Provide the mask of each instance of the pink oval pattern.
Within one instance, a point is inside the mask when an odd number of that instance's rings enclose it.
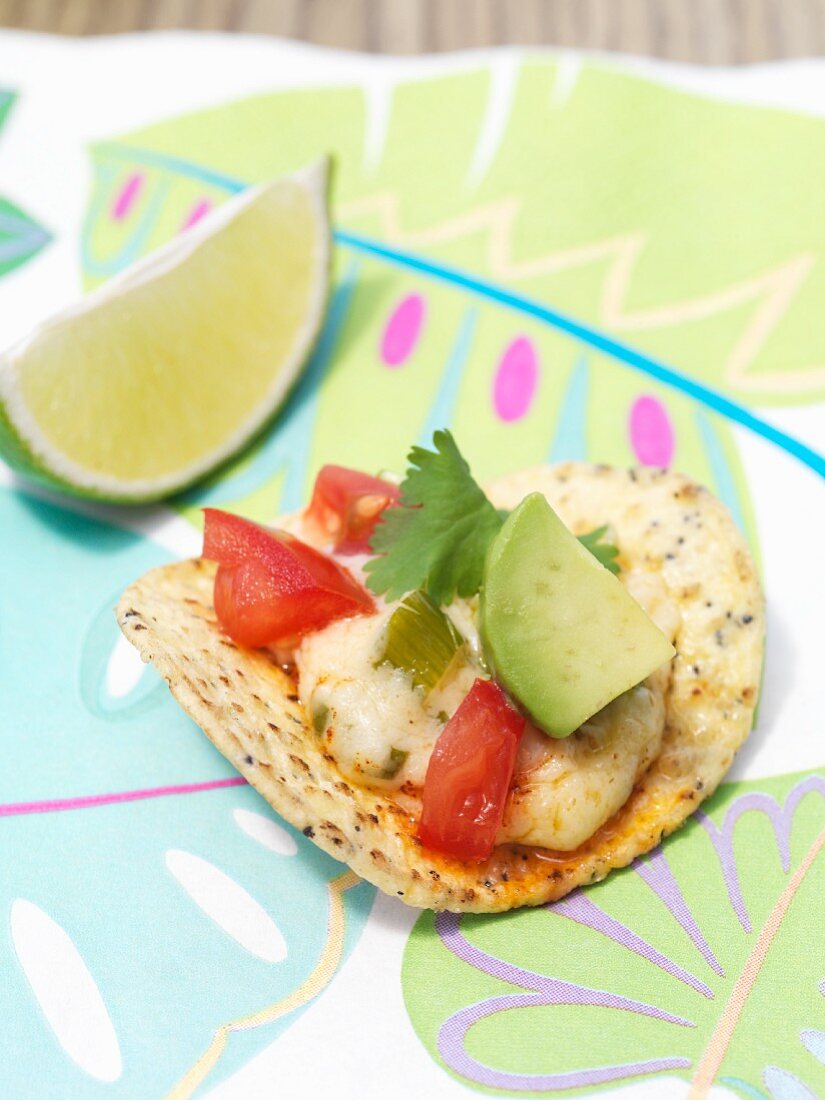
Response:
[[[420,338],[425,314],[425,301],[421,295],[411,294],[402,299],[394,308],[386,324],[381,341],[381,358],[386,366],[393,368],[403,365],[414,350]]]
[[[207,199],[201,199],[193,206],[184,220],[181,227],[181,232],[185,231],[202,219],[212,208],[212,203]]]
[[[502,355],[493,383],[493,406],[501,421],[510,422],[522,419],[528,412],[535,396],[539,375],[538,355],[532,342],[524,336],[520,336],[511,342]]]
[[[638,460],[644,465],[665,468],[669,466],[672,460],[675,446],[675,436],[670,418],[664,405],[655,397],[646,395],[638,398],[633,404],[630,411],[628,427],[631,445]]]
[[[111,208],[111,215],[114,220],[121,221],[127,217],[138,198],[146,177],[141,173],[132,173],[127,179],[118,193]]]

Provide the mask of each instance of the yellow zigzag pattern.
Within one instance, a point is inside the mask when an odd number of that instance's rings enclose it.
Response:
[[[702,320],[752,302],[755,306],[745,327],[723,365],[725,380],[731,385],[755,394],[775,394],[812,391],[825,385],[825,366],[813,366],[772,373],[749,374],[749,368],[784,315],[816,262],[815,254],[803,253],[766,272],[711,293],[645,310],[629,311],[626,306],[633,275],[649,237],[641,232],[613,237],[527,260],[514,259],[511,243],[521,204],[516,198],[507,198],[481,206],[431,227],[408,232],[402,226],[397,195],[380,193],[341,204],[339,214],[346,223],[367,218],[376,218],[386,238],[403,247],[424,248],[445,244],[474,234],[486,234],[488,268],[492,279],[513,283],[597,263],[608,264],[599,310],[599,322],[613,332],[638,332]]]
[[[226,1047],[231,1033],[256,1028],[271,1022],[293,1011],[318,995],[335,976],[343,956],[346,922],[343,894],[361,883],[361,879],[349,869],[328,883],[329,907],[327,938],[319,960],[314,969],[302,985],[277,1002],[249,1015],[228,1022],[218,1027],[208,1048],[167,1095],[166,1100],[188,1100],[203,1082],[218,1062]]]

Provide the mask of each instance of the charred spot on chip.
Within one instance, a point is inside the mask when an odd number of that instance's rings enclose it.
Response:
[[[142,657],[153,659],[174,690],[182,694],[187,709],[224,753],[256,771],[256,785],[281,814],[299,826],[306,817],[334,825],[340,832],[307,825],[303,834],[340,853],[355,871],[405,902],[461,911],[494,911],[556,899],[576,886],[603,878],[611,869],[626,865],[679,825],[717,781],[749,729],[758,680],[763,617],[754,572],[746,553],[735,554],[739,537],[709,494],[684,494],[684,478],[644,471],[598,473],[600,499],[616,509],[611,515],[589,513],[594,477],[590,467],[572,463],[564,468],[565,490],[558,489],[558,475],[548,474],[521,485],[545,491],[557,505],[564,496],[565,521],[583,532],[608,519],[616,528],[624,568],[658,573],[666,552],[688,545],[672,562],[672,596],[689,625],[679,646],[682,664],[671,689],[683,710],[667,711],[667,752],[660,769],[658,757],[606,833],[571,855],[563,867],[549,870],[541,852],[500,845],[489,867],[457,863],[422,846],[415,836],[408,799],[418,797],[409,785],[397,798],[392,792],[346,782],[331,753],[324,760],[315,737],[297,711],[301,691],[281,673],[277,660],[262,651],[244,650],[222,636],[209,611],[214,568],[208,563],[162,566],[134,585],[121,602],[120,620]],[[718,740],[709,750],[700,736],[696,754],[679,753],[698,708],[690,692],[708,693],[700,712]],[[199,695],[190,697],[183,680],[187,666]],[[690,524],[690,538],[681,543],[673,524]],[[668,496],[675,485],[684,499],[677,513]],[[210,689],[226,673],[231,682],[209,699]],[[724,645],[715,645],[714,628],[725,625]],[[641,503],[637,514],[629,507],[630,493]],[[701,586],[692,565],[701,559]],[[259,706],[274,720],[264,726]],[[709,611],[736,609],[729,618]],[[139,616],[147,624],[140,634],[135,630]],[[719,581],[726,571],[731,579],[727,589]],[[229,698],[243,709],[226,706]],[[714,686],[725,682],[724,695]],[[511,509],[517,500],[501,501]],[[733,669],[727,679],[720,670]]]

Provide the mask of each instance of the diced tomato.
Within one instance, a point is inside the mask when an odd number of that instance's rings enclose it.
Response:
[[[337,619],[375,611],[373,599],[341,565],[285,531],[267,529],[240,517],[214,509],[205,509],[204,557],[219,563],[214,590],[215,611],[223,630],[238,643],[254,647],[274,643],[289,645],[302,635],[322,628]]]
[[[321,530],[333,539],[335,550],[345,554],[369,552],[369,540],[382,512],[399,500],[400,491],[397,485],[358,471],[335,465],[325,465],[316,478],[312,499],[306,513],[307,519],[317,524]]]
[[[472,688],[438,738],[428,765],[423,791],[423,808],[417,835],[424,845],[463,860],[483,860],[491,854],[503,818],[507,795],[511,784],[519,740],[525,726],[525,719],[510,705],[504,692],[494,681],[476,679]]]

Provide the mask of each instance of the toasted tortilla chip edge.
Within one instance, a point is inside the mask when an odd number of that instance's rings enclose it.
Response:
[[[680,609],[721,622],[714,635],[730,630],[728,643],[706,646],[706,632],[700,632],[703,667],[682,645],[674,666],[662,751],[620,811],[575,852],[562,853],[511,845],[500,845],[484,863],[466,864],[424,849],[415,837],[416,820],[384,793],[356,786],[344,778],[323,748],[299,701],[295,683],[265,651],[242,650],[221,633],[212,610],[213,564],[197,559],[156,568],[128,588],[117,607],[118,623],[145,660],[153,662],[186,712],[203,728],[210,740],[277,812],[325,851],[386,892],[413,906],[462,912],[491,912],[556,900],[577,886],[595,882],[648,851],[674,830],[714,791],[751,728],[762,659],[764,611],[757,575],[742,538],[723,506],[701,487],[681,475],[569,464],[502,479],[490,489],[495,503],[506,506],[530,487],[541,489],[573,529],[610,522],[618,529],[621,547],[645,547],[649,567],[663,569],[671,594],[678,588]],[[682,560],[689,564],[682,577],[661,519],[646,533],[652,514],[672,507],[679,516]],[[630,518],[642,513],[643,529],[614,506],[618,498]],[[565,498],[587,501],[580,510]],[[699,572],[708,574],[697,590]]]

